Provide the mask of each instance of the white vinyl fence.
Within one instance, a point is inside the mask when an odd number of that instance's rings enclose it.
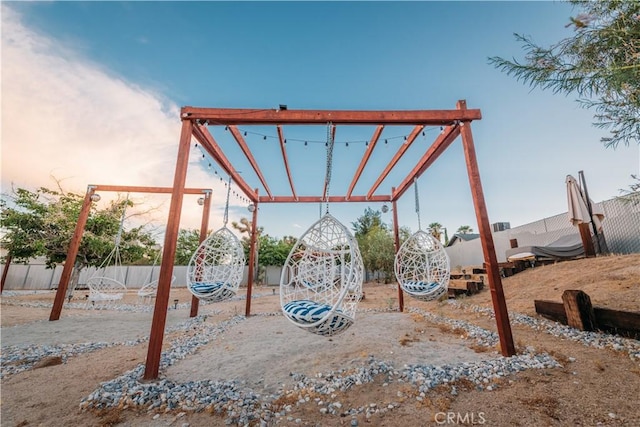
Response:
[[[45,290],[57,288],[62,273],[63,267],[59,266],[54,269],[48,269],[42,264],[20,264],[12,263],[9,268],[4,290]],[[116,272],[116,267],[108,267],[101,275],[112,278],[124,278],[124,283],[128,289],[138,289],[159,277],[160,265],[156,266],[121,266]],[[174,266],[173,275],[176,279],[172,287],[186,287],[186,266]],[[279,285],[281,271],[281,267],[266,267],[266,279],[268,285]],[[79,279],[78,288],[83,288],[87,280],[95,274],[96,268],[89,268],[82,271]],[[240,286],[247,286],[248,267],[245,267],[243,281]],[[4,269],[4,264],[1,264],[0,269]]]
[[[640,203],[632,203],[617,198],[598,203],[604,210],[603,232],[609,251],[616,254],[640,253]],[[571,234],[579,234],[578,229],[569,223],[567,212],[500,232],[493,232],[493,238],[498,262],[506,262],[505,252],[510,248],[510,239],[517,239],[518,246],[539,245],[547,245],[563,236]],[[52,270],[41,264],[11,264],[5,284],[6,290],[45,290],[57,287],[62,271],[62,265]],[[446,249],[449,256],[452,268],[468,266],[481,266],[484,262],[480,238],[469,241],[463,241]],[[123,266],[118,273],[119,277],[124,277],[127,288],[136,289],[159,277],[160,266]],[[265,280],[267,285],[278,285],[280,281],[281,267],[274,266],[266,268]],[[173,287],[186,287],[186,266],[174,266],[173,274],[176,278]],[[90,268],[80,273],[79,288],[95,273],[95,268]],[[247,286],[248,267],[245,268],[242,286]],[[107,271],[105,275],[109,277],[115,277],[115,271]]]

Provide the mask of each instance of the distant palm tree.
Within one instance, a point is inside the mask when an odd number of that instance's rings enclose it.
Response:
[[[464,225],[459,227],[456,233],[461,234],[468,234],[473,233],[473,229],[469,226],[468,225]]]
[[[439,241],[441,240],[442,231],[442,226],[439,222],[435,222],[430,224],[428,226],[431,231],[431,235]]]

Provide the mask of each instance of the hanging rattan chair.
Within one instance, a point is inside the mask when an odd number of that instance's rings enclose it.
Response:
[[[441,243],[432,234],[419,229],[403,243],[396,255],[394,265],[395,275],[402,290],[414,298],[424,301],[428,301],[438,299],[447,293],[450,276],[449,258]]]
[[[227,193],[223,224],[223,227],[211,234],[202,242],[192,256],[187,269],[187,288],[194,296],[205,302],[217,302],[229,299],[236,295],[243,277],[245,262],[244,250],[241,241],[227,227],[230,189],[231,185],[231,176],[227,185]]]
[[[307,230],[293,247],[285,263],[281,276],[280,287],[281,307],[286,318],[297,326],[313,333],[325,336],[331,336],[342,332],[352,325],[355,319],[356,308],[362,294],[362,285],[364,268],[357,242],[345,226],[328,213]]]
[[[243,277],[245,258],[242,245],[238,238],[225,226],[212,234],[202,242],[191,258],[187,271],[187,285],[190,292],[202,301],[217,302],[232,298],[237,292]]]

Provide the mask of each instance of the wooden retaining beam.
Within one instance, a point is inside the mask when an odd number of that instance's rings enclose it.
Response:
[[[582,291],[570,290],[563,293],[563,303],[545,300],[534,300],[536,313],[551,320],[583,330],[598,330],[640,340],[640,312],[634,312],[610,309],[591,305],[589,296]]]

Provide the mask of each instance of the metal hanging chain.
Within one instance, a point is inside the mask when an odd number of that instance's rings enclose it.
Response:
[[[418,229],[421,230],[420,210],[419,201],[419,196],[417,178],[414,177],[414,181],[415,199],[415,212],[417,213],[418,221]]]
[[[329,193],[330,185],[332,170],[332,162],[334,143],[333,135],[332,130],[333,126],[331,122],[327,122],[327,160],[326,164],[325,187],[325,192],[323,196],[327,204],[326,209],[326,213],[329,213],[329,201],[328,197]]]
[[[229,201],[230,199],[231,179],[231,175],[230,174],[229,177],[227,187],[227,193],[226,198],[225,209],[223,219],[223,226],[226,226],[228,222]]]

